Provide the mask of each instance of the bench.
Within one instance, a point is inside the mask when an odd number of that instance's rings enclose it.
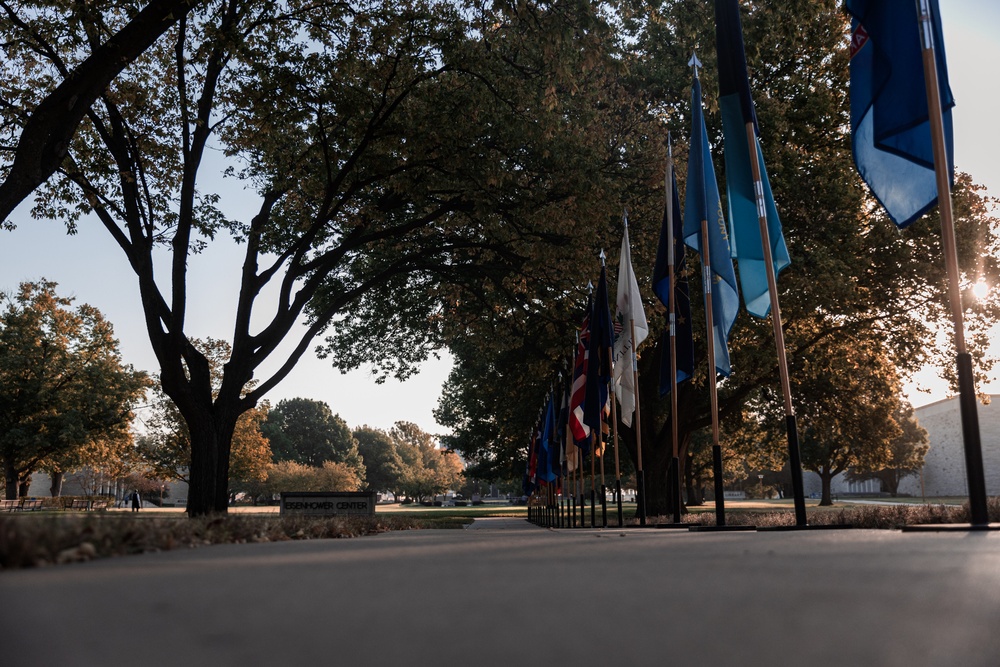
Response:
[[[83,510],[85,511],[91,509],[91,501],[84,499],[72,499],[70,502],[64,505],[64,510]]]
[[[40,499],[23,499],[20,509],[23,511],[39,511],[43,509],[43,501]]]
[[[20,509],[20,500],[16,499],[10,500],[5,499],[0,501],[0,510],[10,512]]]

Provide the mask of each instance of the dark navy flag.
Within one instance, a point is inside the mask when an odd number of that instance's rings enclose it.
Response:
[[[711,304],[706,293],[706,308],[712,306],[716,371],[728,377],[731,371],[728,349],[728,336],[739,310],[739,297],[723,213],[702,110],[700,82],[695,76],[692,91],[692,120],[691,143],[688,167],[684,221],[684,238],[687,245],[701,253],[702,221],[707,220],[711,274],[704,277],[705,290],[711,292]]]
[[[614,335],[609,303],[606,269],[602,265],[600,277],[591,306],[587,385],[584,415],[584,422],[589,428],[595,439],[597,455],[603,454],[603,437],[606,430],[605,419],[610,412],[609,387],[612,377],[612,367],[611,350],[614,343]]]
[[[895,224],[902,228],[914,222],[937,203],[937,194],[917,10],[915,0],[848,0],[845,7],[853,17],[850,70],[850,92],[853,154],[859,173]],[[942,107],[949,175],[953,182],[953,145],[951,109],[954,105],[949,83],[937,0],[927,0],[930,10]]]
[[[738,261],[743,298],[748,312],[758,317],[766,317],[771,307],[760,229],[756,190],[754,183],[746,125],[753,123],[755,156],[759,168],[764,209],[775,277],[791,263],[766,171],[758,137],[757,122],[750,90],[738,4],[737,0],[716,0],[715,6],[720,95],[719,104],[723,123],[726,184],[732,255]]]
[[[541,433],[541,450],[545,458],[544,465],[540,461],[538,477],[540,481],[551,483],[559,477],[561,466],[559,461],[561,452],[556,433],[556,398],[550,391],[545,410]]]
[[[684,249],[683,218],[680,206],[676,174],[672,174],[671,217],[665,207],[653,275],[653,289],[658,298],[669,311],[669,254],[670,249],[669,218],[672,217],[675,284],[674,293],[675,324],[674,328],[677,364],[677,384],[693,376],[694,359],[689,290]],[[668,328],[662,338],[661,350],[660,381],[659,387],[661,396],[671,392],[671,372],[669,346],[670,333],[668,319]]]

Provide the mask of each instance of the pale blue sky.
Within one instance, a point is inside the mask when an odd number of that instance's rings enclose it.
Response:
[[[24,206],[12,216],[20,227],[13,233],[0,232],[0,289],[12,289],[19,282],[44,277],[59,283],[61,292],[98,307],[115,326],[125,360],[139,368],[156,371],[156,365],[145,333],[134,276],[108,235],[92,221],[83,221],[76,237],[67,237],[60,222],[31,221]],[[1000,196],[1000,132],[996,119],[1000,103],[993,71],[1000,61],[1000,3],[995,0],[940,0],[951,81],[957,104],[954,113],[957,167],[970,173],[995,196]],[[384,428],[399,420],[412,421],[431,433],[441,431],[431,415],[451,365],[450,360],[427,362],[419,375],[403,383],[392,381],[376,386],[367,370],[342,375],[309,354],[269,398],[273,401],[299,396],[325,401],[353,427],[365,424]],[[214,244],[207,252],[191,261],[190,333],[199,337],[229,338],[240,258],[239,249],[227,244]],[[945,389],[932,369],[918,375],[921,384],[934,390],[928,395],[909,391],[913,404],[920,405],[946,397]],[[221,280],[221,298],[214,300],[199,296],[198,284],[213,285],[205,291],[215,293]],[[249,201],[244,192],[221,193],[237,195],[236,201]],[[985,388],[1000,393],[1000,384],[994,382]],[[1000,355],[1000,344],[994,343],[995,352]]]

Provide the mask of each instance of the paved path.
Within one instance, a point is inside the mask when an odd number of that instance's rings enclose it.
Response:
[[[221,546],[112,559],[77,565],[0,573],[0,652],[4,664],[20,667],[132,664],[145,666],[392,665],[411,667],[577,665],[678,665],[928,666],[995,667],[1000,664],[1000,533],[910,533],[858,530],[762,533],[694,533],[666,530],[548,530],[518,520],[490,519],[465,530],[394,532],[365,538]]]

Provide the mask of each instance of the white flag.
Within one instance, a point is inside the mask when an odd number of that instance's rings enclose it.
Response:
[[[620,257],[617,291],[617,305],[614,325],[616,337],[614,348],[614,380],[615,392],[621,407],[620,416],[624,425],[631,426],[636,403],[635,395],[636,391],[634,379],[635,359],[635,351],[648,335],[648,327],[635,275],[632,267],[627,222],[626,218]],[[631,338],[634,329],[635,341]]]

